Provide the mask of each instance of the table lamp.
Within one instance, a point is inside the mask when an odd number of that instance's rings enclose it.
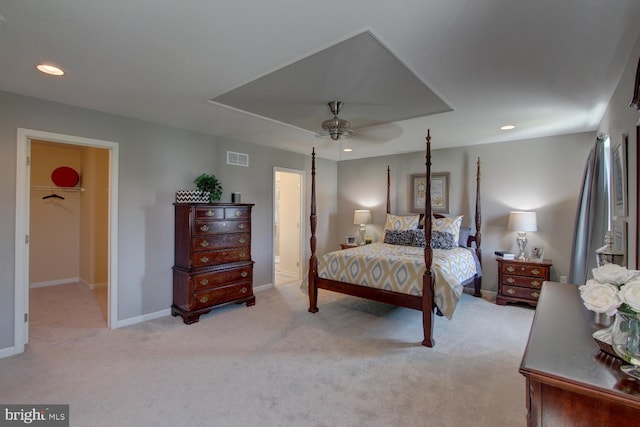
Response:
[[[520,252],[517,259],[526,260],[525,249],[527,244],[526,231],[537,231],[537,225],[536,214],[535,212],[519,211],[512,211],[509,213],[508,226],[508,230],[516,231],[518,232],[517,243]]]
[[[370,210],[362,209],[354,210],[354,217],[353,221],[354,225],[360,225],[359,232],[359,244],[361,245],[365,244],[366,225],[372,222],[371,214]]]

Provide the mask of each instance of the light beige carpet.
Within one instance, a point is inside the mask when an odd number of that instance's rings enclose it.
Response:
[[[435,327],[436,348],[421,347],[421,312],[392,307],[320,290],[319,314],[307,313],[308,298],[293,284],[259,292],[255,307],[233,305],[213,311],[188,327],[180,319],[168,317],[117,330],[89,327],[31,326],[31,341],[25,353],[0,360],[0,403],[69,403],[71,426],[525,426],[525,380],[518,372],[534,310],[515,306],[504,307],[464,294],[452,321],[437,317]]]

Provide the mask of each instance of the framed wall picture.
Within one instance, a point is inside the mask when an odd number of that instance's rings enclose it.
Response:
[[[444,173],[431,173],[431,204],[433,213],[449,213],[449,172]],[[410,180],[410,198],[410,211],[416,213],[424,213],[426,196],[426,174],[412,174]]]
[[[611,164],[612,188],[613,212],[614,217],[627,216],[627,162],[626,158],[627,144],[627,135],[622,135],[621,142],[612,148]]]

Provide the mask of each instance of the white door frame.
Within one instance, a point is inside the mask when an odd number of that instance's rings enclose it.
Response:
[[[74,145],[88,146],[109,149],[109,205],[108,238],[108,315],[107,325],[110,329],[116,326],[117,318],[117,303],[118,285],[117,276],[118,182],[118,163],[119,155],[117,142],[99,140],[28,129],[18,128],[17,137],[16,186],[15,271],[14,293],[15,297],[14,312],[14,354],[22,353],[29,337],[29,248],[28,244],[30,203],[30,139],[36,139]]]
[[[292,169],[279,167],[274,167],[273,172],[273,213],[274,223],[272,226],[272,232],[275,228],[276,206],[275,194],[276,196],[276,176],[277,172],[289,173],[299,175],[300,179],[300,187],[299,191],[300,201],[300,227],[299,225],[300,250],[298,256],[299,259],[298,264],[299,272],[298,270],[299,277],[303,277],[304,272],[303,268],[304,262],[304,240],[305,234],[303,231],[303,227],[305,215],[304,193],[305,185],[305,170]],[[272,256],[272,263],[274,263],[272,267],[272,282],[275,286],[275,277],[276,273],[274,260],[274,256]],[[272,254],[275,254],[276,249],[275,240],[275,234],[272,240]]]

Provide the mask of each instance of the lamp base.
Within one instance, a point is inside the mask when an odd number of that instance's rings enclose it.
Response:
[[[527,261],[527,258],[525,253],[525,249],[527,244],[526,232],[518,231],[517,243],[520,252],[517,258],[519,260]]]
[[[366,228],[364,224],[361,224],[359,230],[359,240],[358,244],[360,245],[364,245],[365,244],[365,240]]]

